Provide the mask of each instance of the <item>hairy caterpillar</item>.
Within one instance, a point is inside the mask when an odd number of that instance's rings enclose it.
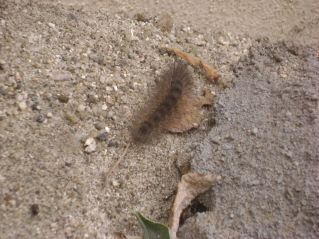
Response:
[[[160,81],[158,84],[157,88],[150,97],[148,104],[138,112],[134,125],[132,128],[132,141],[136,143],[140,142],[143,143],[150,141],[152,137],[165,130],[165,126],[169,125],[172,120],[178,120],[180,114],[182,113],[179,106],[182,104],[182,99],[185,99],[185,94],[190,94],[193,83],[193,74],[188,65],[180,61],[178,61],[170,64],[166,70],[162,72]]]

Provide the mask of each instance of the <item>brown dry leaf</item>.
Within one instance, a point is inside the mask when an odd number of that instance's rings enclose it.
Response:
[[[191,64],[195,66],[200,66],[201,62],[201,60],[197,58],[190,54],[184,52],[178,49],[174,48],[167,47],[165,46],[161,46],[161,48],[164,48],[170,51],[172,51],[178,56],[179,56]]]
[[[174,48],[167,47],[165,46],[161,46],[161,48],[164,48],[170,51],[172,51],[178,56],[182,58],[191,64],[195,66],[199,66],[204,69],[205,72],[209,81],[213,82],[214,81],[216,82],[221,75],[219,74],[217,70],[205,62],[194,56],[190,54],[184,52],[178,49]]]
[[[214,67],[213,67],[209,65],[203,61],[201,61],[201,67],[204,69],[207,76],[207,79],[212,82],[214,81],[216,82],[221,76]]]
[[[170,218],[168,223],[172,233],[173,238],[176,238],[176,234],[179,226],[180,216],[182,212],[191,202],[195,197],[204,192],[208,190],[213,183],[222,178],[220,176],[214,177],[213,175],[209,174],[191,173],[183,175],[181,181],[178,185],[178,191],[175,199]]]
[[[215,95],[215,93],[212,93],[210,92],[206,89],[204,89],[205,95],[204,97],[200,99],[198,104],[198,108],[200,108],[205,105],[209,105],[213,104],[214,99]]]
[[[171,132],[178,133],[184,132],[190,130],[191,128],[198,127],[199,123],[201,122],[202,116],[200,113],[200,110],[203,105],[208,105],[213,104],[214,94],[210,93],[208,90],[204,89],[205,93],[205,96],[201,98],[197,98],[194,96],[186,95],[182,97],[180,104],[178,107],[178,112],[174,112],[172,116],[163,124],[165,129]]]

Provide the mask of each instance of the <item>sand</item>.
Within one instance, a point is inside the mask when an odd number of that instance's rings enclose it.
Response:
[[[119,238],[123,235],[141,236],[141,231],[130,209],[136,210],[152,220],[166,224],[180,175],[180,166],[189,163],[191,172],[211,173],[223,177],[220,181],[197,199],[204,209],[188,218],[180,229],[179,238],[317,238],[319,229],[318,126],[318,80],[319,64],[317,45],[304,46],[288,41],[274,42],[266,38],[253,38],[246,34],[236,35],[211,30],[202,32],[185,25],[174,26],[170,32],[162,31],[156,23],[160,20],[156,17],[143,21],[134,20],[125,14],[107,15],[102,11],[88,10],[72,6],[4,1],[0,8],[0,231],[2,238]],[[146,145],[133,145],[128,151],[126,158],[103,188],[103,177],[118,158],[129,140],[132,117],[139,107],[145,103],[160,74],[177,57],[159,49],[161,45],[172,46],[197,56],[217,68],[223,78],[217,83],[208,82],[200,69],[194,68],[195,92],[201,97],[204,89],[216,92],[216,100],[213,106],[204,107],[202,111],[203,119],[199,127],[181,134],[163,134],[156,140]]]

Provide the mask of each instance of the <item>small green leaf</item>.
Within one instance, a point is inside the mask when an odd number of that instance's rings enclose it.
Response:
[[[170,229],[166,226],[162,224],[153,222],[149,220],[142,216],[142,214],[136,211],[131,211],[137,218],[139,222],[139,224],[143,231],[145,239],[173,239],[171,235]]]

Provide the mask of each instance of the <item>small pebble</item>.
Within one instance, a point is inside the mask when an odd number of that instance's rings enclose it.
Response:
[[[9,108],[7,108],[6,111],[7,115],[11,116],[12,114],[13,116],[13,113],[15,109],[16,108],[11,107]]]
[[[33,111],[36,110],[41,110],[41,106],[36,103],[32,105],[31,108]]]
[[[163,55],[168,51],[164,48],[159,48],[159,51],[160,55]]]
[[[69,97],[63,94],[61,94],[58,99],[59,99],[59,101],[63,103],[67,103],[69,101]]]
[[[46,117],[46,115],[44,114],[40,114],[37,119],[37,122],[42,123],[45,121]]]
[[[19,109],[22,111],[26,110],[27,106],[26,102],[24,101],[20,102],[18,104]]]
[[[105,84],[109,85],[113,85],[114,82],[112,78],[109,78],[105,80]]]
[[[79,122],[80,120],[78,117],[70,113],[66,113],[67,118],[73,123],[75,124]]]
[[[68,19],[77,21],[77,19],[75,15],[71,13],[68,13],[67,15]]]
[[[49,27],[54,28],[55,28],[55,24],[54,24],[50,22],[48,24]]]
[[[48,117],[46,118],[52,118],[53,116],[52,112],[48,112],[46,116]]]
[[[156,25],[157,27],[164,31],[170,32],[172,30],[173,26],[173,18],[167,13],[165,13],[161,15],[160,14],[159,19]]]
[[[291,151],[287,151],[286,153],[286,157],[287,155],[290,159],[293,155],[293,152]]]
[[[111,92],[112,90],[112,88],[108,86],[104,89],[108,92]]]
[[[85,142],[84,146],[85,145],[87,146],[90,145],[95,143],[95,142],[94,138],[88,138]]]
[[[106,80],[106,77],[102,75],[101,77],[100,75],[100,83],[104,84]]]
[[[51,229],[54,230],[56,229],[57,225],[57,223],[51,223],[50,226]]]
[[[57,81],[66,81],[71,80],[71,76],[68,74],[57,74],[59,75],[54,75],[50,78],[52,78],[52,80]]]
[[[216,39],[219,44],[224,45],[229,45],[229,42],[225,41],[225,39],[224,38],[220,36],[221,37],[219,37]]]
[[[81,105],[78,105],[77,110],[79,112],[83,112],[85,110],[85,106],[83,104],[79,104]]]
[[[120,184],[117,180],[113,180],[112,183],[112,185],[116,187],[120,185]]]
[[[252,186],[256,186],[260,184],[260,181],[258,180],[253,180],[252,182]]]
[[[21,80],[21,76],[19,72],[18,71],[15,75],[15,79],[18,81],[20,81]]]
[[[16,205],[16,200],[9,200],[8,203],[11,207],[15,207]]]
[[[15,99],[19,102],[23,101],[24,97],[22,94],[17,94],[15,97]]]
[[[108,134],[110,132],[110,128],[107,126],[106,125],[105,130]]]
[[[205,46],[206,45],[206,41],[204,40],[199,39],[195,39],[194,42],[195,45],[200,46]]]
[[[96,149],[96,144],[92,144],[88,146],[87,146],[84,151],[87,153],[91,153],[95,151]]]
[[[115,114],[114,111],[109,111],[107,115],[108,118],[112,118]]]
[[[101,130],[103,128],[101,124],[99,123],[95,123],[94,126],[97,130]]]
[[[90,95],[88,98],[88,102],[93,104],[97,103],[98,99],[98,96],[96,95]]]
[[[95,142],[94,138],[88,138],[85,143],[86,146],[87,144],[87,146],[84,151],[87,153],[91,153],[95,151],[96,149],[96,140]]]
[[[134,19],[136,19],[138,21],[146,22],[147,20],[146,14],[144,13],[137,13],[134,15]]]
[[[6,93],[1,87],[0,90],[0,95],[6,95]]]
[[[86,140],[91,137],[88,135],[84,135],[80,138],[80,142],[84,144],[85,144]]]
[[[32,215],[37,215],[39,212],[39,205],[37,204],[32,204],[31,207],[31,211]]]
[[[99,134],[96,138],[97,140],[102,141],[107,141],[108,139],[108,134],[106,133],[103,133]]]
[[[107,105],[103,104],[102,106],[102,110],[105,110],[103,111],[107,110]]]
[[[108,143],[108,147],[118,147],[118,143],[116,142],[111,141]]]
[[[292,115],[293,114],[289,111],[287,111],[286,114],[287,117],[291,117]]]
[[[258,129],[257,128],[253,128],[252,131],[252,132],[255,136],[258,132]]]

